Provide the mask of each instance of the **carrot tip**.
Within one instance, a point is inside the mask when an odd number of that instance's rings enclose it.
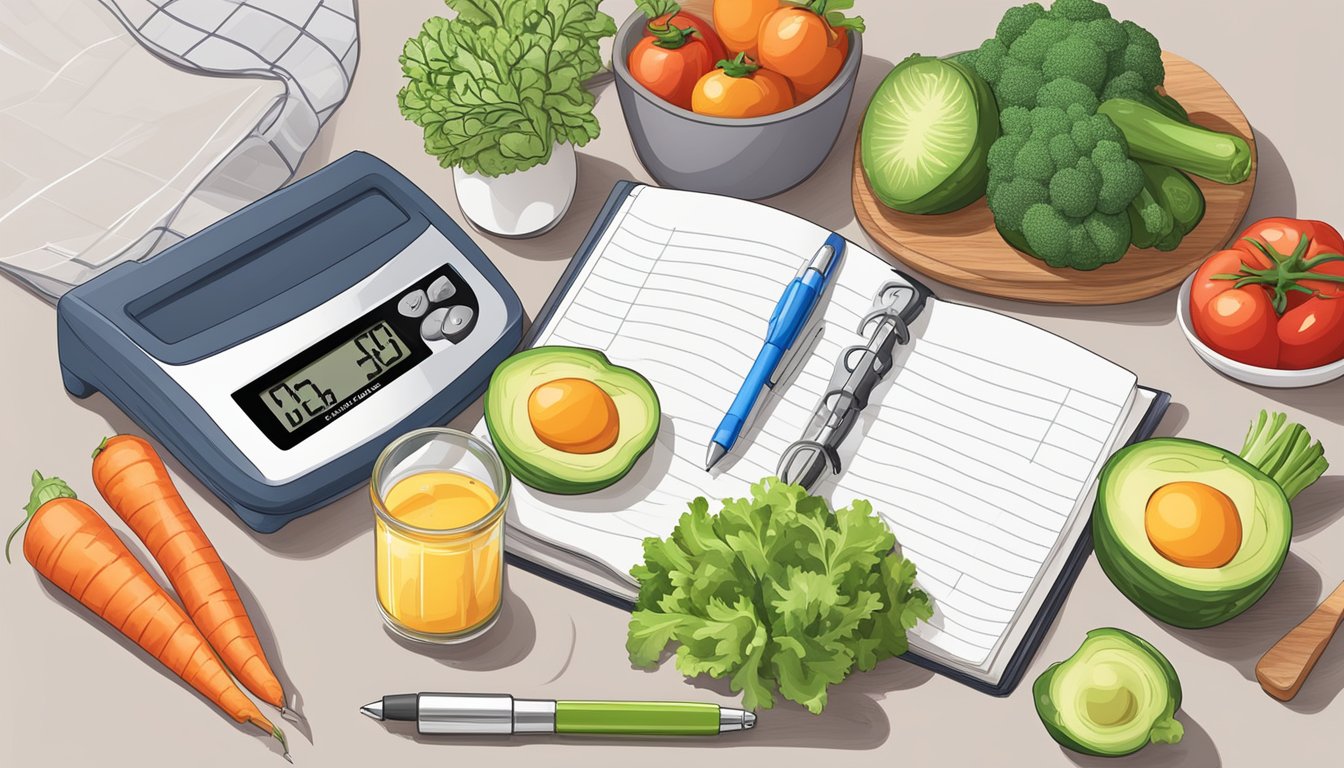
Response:
[[[272,725],[272,736],[278,740],[282,746],[283,752],[283,757],[292,764],[293,762],[289,755],[287,739],[283,731],[277,726]]]

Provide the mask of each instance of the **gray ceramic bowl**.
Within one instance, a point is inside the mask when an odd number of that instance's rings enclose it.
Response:
[[[861,36],[849,31],[849,54],[836,79],[808,102],[783,112],[758,118],[727,119],[700,115],[665,102],[633,79],[627,65],[629,54],[640,38],[647,18],[638,12],[625,21],[614,40],[613,59],[616,87],[634,148],[644,167],[662,186],[727,195],[745,199],[758,199],[778,194],[804,181],[816,171],[835,144],[848,112],[862,55]]]

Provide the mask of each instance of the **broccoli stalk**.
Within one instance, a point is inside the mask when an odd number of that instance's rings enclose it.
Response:
[[[1097,112],[1110,118],[1125,136],[1131,157],[1175,168],[1225,184],[1235,184],[1246,180],[1251,172],[1252,156],[1248,143],[1239,136],[1215,131],[1173,119],[1145,103],[1122,98],[1107,100],[1098,107]]]

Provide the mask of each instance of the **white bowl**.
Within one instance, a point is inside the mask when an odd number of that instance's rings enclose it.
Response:
[[[1200,358],[1220,373],[1237,380],[1257,386],[1273,388],[1298,388],[1320,385],[1344,376],[1344,360],[1309,369],[1289,370],[1266,368],[1249,365],[1224,356],[1205,345],[1194,332],[1190,312],[1190,294],[1195,274],[1191,274],[1182,284],[1178,294],[1177,317],[1188,341]]]

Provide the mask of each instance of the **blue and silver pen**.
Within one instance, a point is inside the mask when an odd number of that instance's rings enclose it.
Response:
[[[708,447],[706,470],[712,468],[735,444],[763,388],[776,384],[774,375],[789,349],[797,342],[842,258],[846,240],[837,234],[831,234],[819,250],[785,289],[770,318],[764,344],[735,398],[716,430]]]

